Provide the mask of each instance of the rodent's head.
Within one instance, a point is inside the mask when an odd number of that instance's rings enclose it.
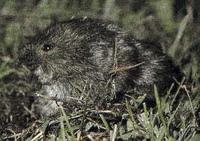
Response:
[[[58,24],[56,25],[50,26],[50,27],[38,34],[36,36],[29,40],[29,41],[21,51],[20,54],[20,62],[23,64],[39,77],[42,81],[47,82],[46,78],[51,79],[56,75],[60,75],[64,73],[69,73],[71,68],[73,68],[74,60],[78,56],[76,53],[76,49],[79,46],[74,44],[80,43],[79,42],[76,34],[72,34],[70,30],[66,25]],[[77,41],[74,43],[75,39]],[[47,77],[45,78],[42,77]]]

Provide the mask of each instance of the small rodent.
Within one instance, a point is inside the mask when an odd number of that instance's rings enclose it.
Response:
[[[154,83],[158,88],[160,94],[174,82],[174,78],[178,79],[182,78],[182,74],[177,66],[172,61],[170,57],[163,53],[161,47],[146,43],[137,40],[130,34],[121,30],[119,27],[111,23],[100,19],[82,18],[77,18],[65,22],[61,22],[50,26],[38,34],[29,41],[21,51],[19,60],[31,70],[32,74],[37,76],[39,81],[42,85],[41,90],[36,91],[41,95],[49,97],[55,97],[58,99],[68,99],[70,104],[71,98],[80,98],[80,91],[78,95],[76,92],[77,87],[87,90],[92,89],[93,91],[90,95],[94,101],[94,103],[97,103],[106,97],[110,98],[110,100],[120,100],[120,97],[124,97],[127,93],[130,95],[147,95],[147,99],[153,99],[152,93]],[[45,116],[50,116],[55,114],[58,110],[58,106],[54,100],[47,100],[39,97],[35,102],[36,111]]]

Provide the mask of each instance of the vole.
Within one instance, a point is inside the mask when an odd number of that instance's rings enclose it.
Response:
[[[174,79],[179,79],[183,76],[179,68],[173,63],[172,59],[165,54],[160,47],[136,39],[130,34],[124,31],[115,24],[100,19],[82,18],[77,18],[51,25],[47,28],[40,32],[27,43],[20,53],[20,61],[31,70],[33,75],[37,76],[39,82],[42,86],[36,93],[40,95],[68,101],[79,99],[84,100],[84,98],[80,98],[83,94],[80,89],[89,91],[90,89],[94,90],[88,95],[97,103],[106,97],[110,100],[119,100],[124,97],[127,93],[131,96],[137,95],[146,96],[147,99],[153,100],[153,85],[157,86],[160,93],[161,93],[173,83]],[[38,98],[35,102],[36,111],[42,115],[47,116],[51,116],[58,112],[58,107],[55,100],[40,98]]]

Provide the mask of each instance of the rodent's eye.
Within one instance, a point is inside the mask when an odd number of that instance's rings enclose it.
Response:
[[[47,52],[53,49],[55,47],[53,45],[49,44],[45,44],[42,46],[42,50],[46,52]]]

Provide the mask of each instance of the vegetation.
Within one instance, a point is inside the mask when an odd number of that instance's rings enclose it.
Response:
[[[110,140],[153,140],[157,141],[164,140],[168,141],[179,140],[198,140],[200,127],[200,112],[199,108],[200,102],[200,56],[200,25],[200,11],[198,7],[200,4],[197,0],[109,0],[22,0],[18,1],[10,0],[1,0],[0,3],[0,97],[0,139],[9,140],[40,140],[44,139],[73,140],[101,140],[105,139]],[[60,106],[60,117],[51,119],[38,119],[36,115],[31,111],[26,97],[34,87],[30,89],[29,81],[24,78],[30,72],[24,68],[18,70],[14,67],[17,62],[18,54],[18,50],[28,38],[32,36],[52,23],[66,20],[72,17],[82,17],[84,16],[107,19],[117,22],[121,27],[130,32],[138,39],[160,44],[164,51],[170,55],[176,63],[180,66],[186,77],[182,82],[177,82],[179,86],[176,91],[172,91],[173,87],[169,88],[168,92],[163,94],[158,94],[156,86],[154,87],[156,100],[156,108],[148,108],[144,103],[142,109],[138,109],[142,97],[121,103],[125,107],[123,113],[107,110],[99,111],[94,108],[83,107],[81,110],[70,113],[65,113],[62,106]],[[180,99],[181,95],[185,95],[183,99]],[[157,95],[165,95],[163,98]],[[22,101],[23,98],[23,103],[16,101]]]

